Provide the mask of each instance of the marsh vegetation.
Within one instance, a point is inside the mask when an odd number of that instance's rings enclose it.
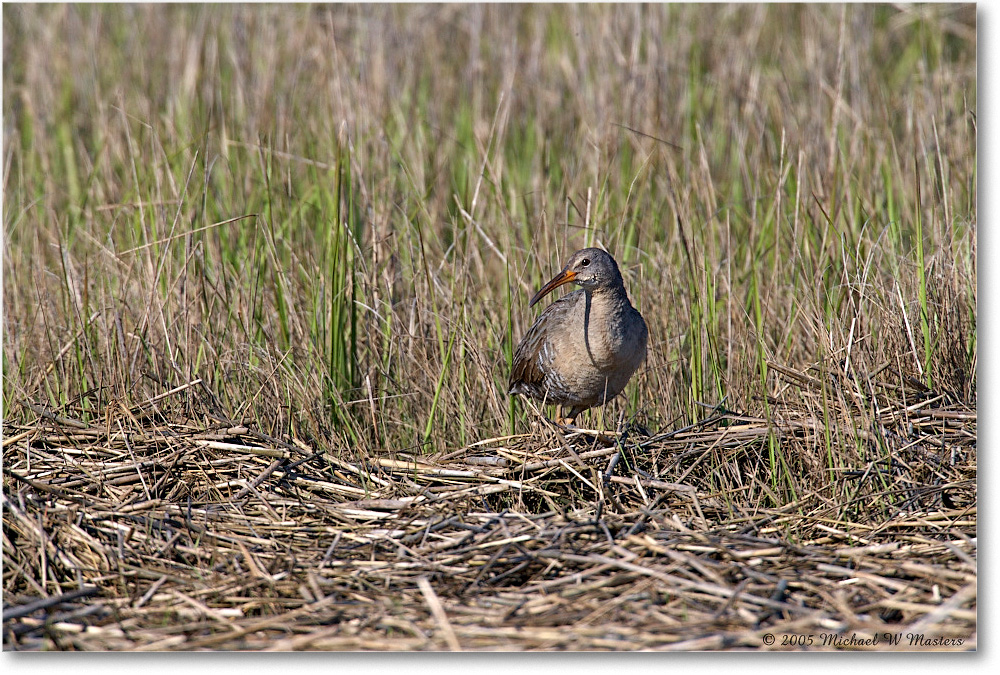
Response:
[[[831,648],[761,643],[764,632],[882,633],[910,629],[951,641],[935,648],[976,648],[977,103],[975,7],[958,5],[152,6],[4,6],[3,383],[4,603],[4,646],[9,649],[376,648]],[[573,251],[590,245],[612,251],[649,326],[649,355],[621,397],[577,421],[616,437],[615,445],[550,428],[531,405],[505,395],[513,349],[536,315],[527,301]]]

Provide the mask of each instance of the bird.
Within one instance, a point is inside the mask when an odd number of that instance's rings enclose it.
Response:
[[[525,396],[562,407],[563,418],[556,421],[567,426],[574,426],[578,415],[589,408],[606,403],[620,394],[645,358],[647,352],[648,330],[644,317],[631,305],[617,262],[610,254],[600,248],[585,248],[574,253],[561,271],[540,289],[529,302],[529,308],[560,286],[571,283],[582,287],[552,302],[542,313],[521,340],[513,357],[508,394]]]

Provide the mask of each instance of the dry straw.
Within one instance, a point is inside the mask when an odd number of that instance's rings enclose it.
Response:
[[[976,645],[976,525],[974,449],[976,412],[966,406],[931,402],[882,410],[881,441],[895,447],[893,466],[856,480],[882,490],[860,490],[856,514],[866,513],[864,502],[887,503],[877,492],[894,494],[892,511],[879,520],[848,520],[843,506],[813,492],[781,507],[741,507],[738,491],[716,492],[695,475],[701,457],[722,452],[736,464],[760,454],[768,436],[806,444],[822,427],[807,415],[776,405],[772,423],[724,413],[687,430],[651,436],[548,429],[480,442],[443,455],[340,459],[296,441],[282,442],[240,426],[200,429],[181,423],[139,423],[133,414],[110,417],[102,428],[43,414],[34,425],[8,428],[4,444],[6,476],[17,483],[6,506],[4,541],[7,573],[47,593],[42,601],[6,594],[4,644],[13,649],[145,650],[178,649],[372,649],[376,650],[607,649],[974,649]],[[890,420],[920,429],[909,441],[888,430]],[[171,397],[157,403],[166,418]],[[681,475],[675,484],[655,476]],[[178,388],[172,399],[196,390]]]

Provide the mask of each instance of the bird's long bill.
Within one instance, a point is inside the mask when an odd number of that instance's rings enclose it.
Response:
[[[534,295],[529,304],[529,308],[533,306],[549,293],[560,286],[575,280],[576,273],[572,271],[564,269],[556,276],[546,284]]]

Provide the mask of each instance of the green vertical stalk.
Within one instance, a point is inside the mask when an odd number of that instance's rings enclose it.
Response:
[[[932,387],[930,368],[932,357],[932,348],[927,300],[927,292],[923,243],[922,212],[921,194],[917,161],[914,157],[914,176],[916,191],[916,211],[915,215],[917,268],[918,278],[918,297],[920,309],[920,323],[924,346],[924,379],[928,387]]]
[[[508,373],[511,372],[513,364],[514,345],[513,326],[513,297],[511,287],[510,265],[508,260],[505,266],[506,282],[506,329],[503,347]],[[513,396],[507,396],[508,406],[508,434],[514,434],[515,414],[515,405]],[[506,395],[506,381],[501,378],[501,385]]]

